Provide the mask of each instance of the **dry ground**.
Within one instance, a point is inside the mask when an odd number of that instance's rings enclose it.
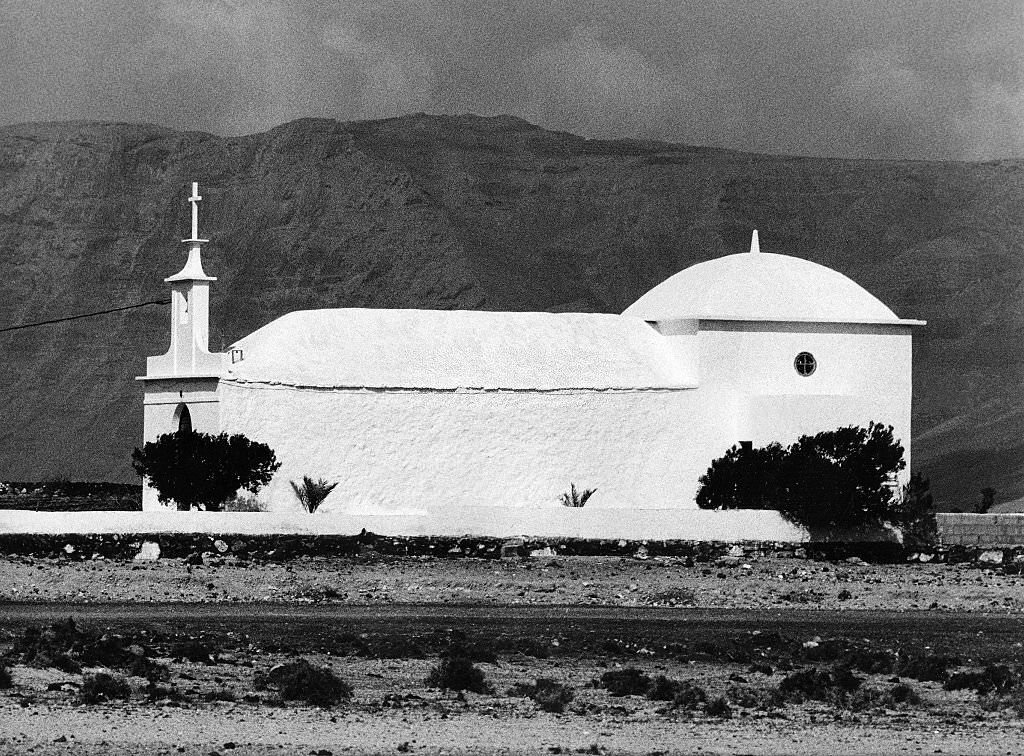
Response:
[[[323,628],[282,620],[279,630],[260,629],[257,613],[248,625],[206,622],[182,605],[180,626],[165,618],[138,637],[140,624],[128,618],[83,624],[87,629],[125,634],[170,671],[164,686],[176,689],[183,700],[147,699],[145,678],[129,677],[133,692],[130,701],[80,706],[75,699],[84,675],[15,662],[12,688],[0,693],[0,753],[79,754],[398,753],[1024,753],[1024,723],[1010,707],[986,711],[972,690],[945,690],[941,682],[902,677],[922,697],[922,703],[851,706],[813,700],[779,706],[742,705],[736,691],[768,691],[796,669],[830,669],[837,659],[817,651],[828,646],[831,635],[785,624],[785,617],[810,609],[833,618],[839,643],[890,653],[951,654],[950,672],[978,668],[986,662],[1022,663],[1024,578],[969,566],[919,565],[878,566],[764,557],[688,566],[684,560],[563,557],[504,561],[425,559],[301,559],[282,564],[254,564],[219,557],[191,567],[178,560],[138,563],[8,558],[0,562],[0,599],[57,603],[71,615],[76,609],[60,602],[204,602],[271,602],[324,608]],[[732,694],[732,718],[724,719],[638,696],[614,696],[597,683],[603,673],[627,667],[699,684],[713,697]],[[418,624],[410,619],[417,605],[663,607],[609,612],[620,623],[606,631],[599,621],[516,621],[514,608],[507,623],[462,625],[442,616]],[[331,668],[354,687],[352,700],[328,709],[279,700],[273,690],[258,690],[256,675],[297,656]],[[428,687],[424,680],[450,638],[462,632],[486,649],[479,663],[495,693],[460,696]],[[759,628],[691,630],[671,618],[690,616],[689,607],[758,608]],[[510,686],[548,676],[572,686],[576,695],[562,714],[543,712],[528,698],[509,694]],[[865,617],[919,609],[931,628],[918,634],[844,624],[843,617]],[[999,620],[999,637],[959,633],[943,648],[942,626],[980,613]],[[380,619],[362,624],[329,621],[326,604],[380,606]],[[25,631],[13,608],[0,613],[0,650],[10,649]],[[173,644],[196,639],[216,651],[206,664],[175,657]],[[892,690],[894,674],[858,672],[863,687]],[[770,664],[772,673],[751,670],[752,660]],[[389,620],[388,609],[411,605]],[[647,622],[644,611],[654,611],[659,622]]]

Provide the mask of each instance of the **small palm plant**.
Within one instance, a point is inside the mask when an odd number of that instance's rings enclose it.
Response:
[[[590,497],[596,492],[596,489],[587,489],[579,493],[573,483],[569,492],[561,493],[561,502],[563,506],[574,508],[582,508]]]
[[[307,476],[303,476],[302,485],[298,484],[294,481],[289,481],[300,502],[306,511],[311,514],[315,512],[338,483],[330,483],[324,479],[314,480]]]

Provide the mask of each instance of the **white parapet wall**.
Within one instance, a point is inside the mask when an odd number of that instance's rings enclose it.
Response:
[[[0,534],[139,534],[183,533],[259,535],[355,535],[363,531],[392,536],[450,536],[570,538],[643,540],[801,542],[808,540],[806,531],[787,522],[778,512],[763,510],[710,511],[674,509],[640,510],[604,509],[467,507],[446,510],[442,513],[412,512],[406,514],[270,513],[246,513],[154,511],[140,512],[39,512],[20,510],[0,511]]]

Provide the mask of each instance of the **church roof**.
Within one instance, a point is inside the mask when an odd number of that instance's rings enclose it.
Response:
[[[308,387],[364,387],[368,388],[552,390],[563,389],[660,389],[687,388],[697,385],[690,365],[675,353],[670,342],[641,320],[616,315],[448,311],[355,308],[299,311],[280,317],[231,346],[242,351],[242,360],[231,365],[226,380]]]
[[[917,321],[901,321],[893,311],[862,287],[841,273],[811,261],[784,255],[759,252],[755,232],[751,252],[726,256],[694,265],[672,276],[643,295],[622,313],[651,321],[684,318],[810,322],[884,323],[913,323]]]

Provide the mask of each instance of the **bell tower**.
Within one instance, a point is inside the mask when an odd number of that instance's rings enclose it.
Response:
[[[202,198],[199,194],[198,182],[192,182],[192,195],[187,199],[191,204],[191,237],[181,241],[189,246],[188,258],[183,268],[176,274],[163,280],[171,286],[171,312],[170,349],[165,355],[148,358],[148,373],[151,377],[155,373],[165,377],[178,376],[203,376],[219,372],[222,364],[222,355],[209,353],[209,306],[210,284],[217,279],[204,273],[201,258],[202,245],[210,241],[199,237],[198,206]]]
[[[203,269],[201,257],[202,245],[209,240],[199,237],[198,205],[201,199],[197,182],[193,182],[191,196],[187,199],[191,204],[191,236],[181,241],[188,246],[188,256],[184,267],[176,274],[164,279],[171,289],[170,347],[165,354],[147,358],[147,374],[138,378],[144,385],[144,441],[154,441],[161,435],[182,430],[193,430],[206,433],[219,433],[221,429],[219,383],[227,368],[228,356],[223,353],[210,353],[209,348],[209,318],[210,284],[217,278],[207,275]],[[143,509],[160,509],[155,492],[143,481]]]

